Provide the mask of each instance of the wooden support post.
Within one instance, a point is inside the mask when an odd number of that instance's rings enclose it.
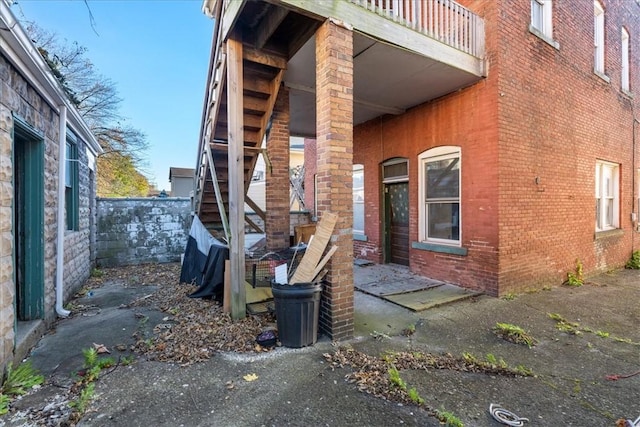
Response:
[[[229,242],[230,254],[231,288],[231,315],[234,320],[246,317],[245,268],[244,240],[244,196],[245,192],[244,177],[243,100],[243,63],[242,42],[234,38],[230,38],[227,42],[227,70],[228,84],[227,88],[228,98],[228,141],[229,149],[228,154],[229,168],[229,217],[231,238]]]

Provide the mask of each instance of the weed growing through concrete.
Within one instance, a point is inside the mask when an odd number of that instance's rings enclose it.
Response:
[[[114,357],[100,357],[97,348],[82,349],[84,362],[81,380],[77,384],[80,391],[77,398],[70,403],[70,407],[74,408],[79,419],[87,409],[94,395],[95,383],[98,379],[102,370],[115,366],[116,363]]]
[[[95,278],[102,278],[104,275],[105,274],[103,270],[96,268],[95,268],[91,270],[91,272],[90,277]]]
[[[401,376],[403,370],[420,370],[427,371],[433,369],[452,370],[467,373],[480,373],[512,377],[519,376],[533,376],[533,371],[521,365],[511,369],[504,360],[489,354],[486,361],[482,360],[470,353],[465,353],[460,357],[456,357],[448,353],[440,355],[416,351],[408,352],[387,352],[380,356],[370,356],[349,347],[340,347],[333,353],[325,353],[324,357],[332,369],[343,368],[348,365],[353,368],[352,372],[346,375],[347,379],[357,385],[358,390],[392,401],[400,402],[406,404],[415,404],[423,408],[444,423],[445,419],[440,417],[440,412],[432,407],[420,396],[415,388],[408,388],[407,384]],[[451,425],[455,426],[463,424],[455,424],[457,417],[449,413],[453,418],[447,418]]]
[[[406,327],[406,328],[402,330],[402,335],[409,337],[413,335],[415,333],[416,329],[415,325],[413,324],[411,324]]]
[[[574,322],[570,322],[563,317],[559,314],[555,313],[548,313],[549,317],[557,322],[555,327],[560,331],[575,335],[582,333],[579,329],[579,324]]]
[[[503,301],[504,300],[509,301],[515,300],[517,297],[518,296],[514,293],[508,293],[502,296]]]
[[[548,313],[548,316],[556,322],[556,328],[561,331],[574,335],[579,335],[583,333],[591,333],[603,338],[610,338],[617,342],[625,343],[636,346],[640,346],[640,343],[634,342],[628,338],[624,338],[612,335],[608,332],[600,330],[595,330],[586,326],[582,326],[578,323],[569,321],[559,314],[557,313]],[[589,348],[591,348],[592,344],[588,343]]]
[[[32,366],[30,360],[19,365],[14,370],[11,363],[8,364],[6,370],[6,376],[0,388],[0,416],[7,413],[11,402],[15,397],[23,395],[33,388],[40,385],[44,382],[44,377],[37,372]]]
[[[95,383],[92,382],[86,385],[80,392],[78,398],[70,402],[69,406],[75,409],[80,415],[84,414],[93,398],[95,393]]]
[[[640,269],[640,250],[638,250],[633,252],[631,257],[629,261],[626,263],[625,268],[630,269]]]
[[[492,354],[490,353],[486,355],[486,360],[489,365],[501,368],[506,369],[508,368],[508,364],[502,358],[498,359]]]
[[[499,323],[499,321],[493,329],[494,333],[502,338],[506,340],[514,343],[527,345],[530,348],[534,346],[537,342],[537,340],[529,334],[522,328],[516,325],[511,324],[507,323]]]
[[[567,280],[563,283],[569,286],[578,287],[582,286],[584,284],[583,273],[583,265],[580,259],[576,259],[576,267],[575,272],[567,272]]]
[[[408,395],[412,402],[418,405],[422,405],[426,402],[425,401],[419,394],[415,388],[412,388],[408,390]]]
[[[464,427],[464,425],[460,419],[451,412],[443,410],[437,410],[437,416],[440,421],[447,427]]]
[[[390,367],[388,371],[389,375],[389,380],[392,386],[400,388],[402,390],[406,390],[406,383],[400,376],[400,374],[398,370],[394,367]]]

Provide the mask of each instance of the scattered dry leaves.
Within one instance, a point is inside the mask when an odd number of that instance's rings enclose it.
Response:
[[[102,269],[100,277],[92,277],[85,286],[84,291],[98,287],[107,281],[118,282],[126,286],[138,286],[153,285],[157,286],[156,291],[138,298],[127,307],[147,307],[161,310],[167,314],[161,323],[153,326],[153,336],[146,336],[141,332],[136,333],[137,342],[132,350],[145,355],[152,360],[171,362],[186,365],[207,360],[219,351],[254,352],[262,352],[271,350],[256,344],[256,336],[273,325],[274,320],[273,315],[253,315],[237,321],[232,321],[229,314],[223,313],[222,307],[217,301],[187,297],[198,288],[192,284],[179,283],[180,263],[149,264]],[[144,315],[135,314],[142,319]]]
[[[399,371],[408,370],[416,370],[443,369],[467,372],[483,373],[492,375],[513,376],[522,375],[521,373],[509,368],[481,363],[472,362],[462,357],[456,357],[448,353],[440,355],[418,352],[406,352],[390,353],[379,357],[371,356],[348,347],[338,347],[334,353],[324,353],[324,358],[332,369],[350,367],[354,371],[344,376],[348,381],[354,383],[360,391],[368,393],[380,398],[407,404],[415,404],[408,395],[407,391],[393,385],[389,379],[389,369],[394,368]]]

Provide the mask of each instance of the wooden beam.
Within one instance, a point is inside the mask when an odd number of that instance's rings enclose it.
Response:
[[[210,143],[212,149],[221,151],[228,152],[229,147],[228,144],[218,143]],[[259,154],[262,150],[263,149],[259,147],[243,146],[244,151],[246,152]]]
[[[285,69],[287,68],[287,58],[277,55],[266,53],[250,47],[245,46],[244,49],[243,56],[245,60],[256,63],[269,66],[274,68]]]
[[[240,319],[246,317],[245,264],[244,244],[245,240],[244,229],[244,201],[245,187],[244,183],[243,122],[243,47],[241,41],[232,37],[227,40],[227,53],[228,135],[229,189],[229,213],[231,236],[229,243],[230,251],[231,291],[231,315],[233,319]]]
[[[262,49],[267,41],[273,34],[278,27],[289,13],[288,9],[272,6],[269,12],[263,18],[256,32],[255,41],[254,45],[256,49]]]
[[[217,203],[221,220],[227,241],[229,241],[230,235],[230,229],[228,221],[224,207],[224,203],[220,189],[220,188],[211,150],[209,144],[205,148],[210,171]]]
[[[248,215],[245,214],[245,220],[249,226],[259,233],[264,234],[264,230],[263,230],[254,222],[250,219]]]
[[[245,203],[247,203],[251,209],[253,209],[256,214],[264,221],[266,221],[266,215],[264,211],[248,196],[246,196],[245,199]]]

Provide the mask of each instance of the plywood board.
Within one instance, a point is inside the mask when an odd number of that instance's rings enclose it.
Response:
[[[330,212],[324,212],[321,219],[317,225],[315,234],[306,251],[299,265],[290,281],[291,284],[311,282],[315,276],[314,272],[332,235],[334,227],[337,222],[338,216]]]

